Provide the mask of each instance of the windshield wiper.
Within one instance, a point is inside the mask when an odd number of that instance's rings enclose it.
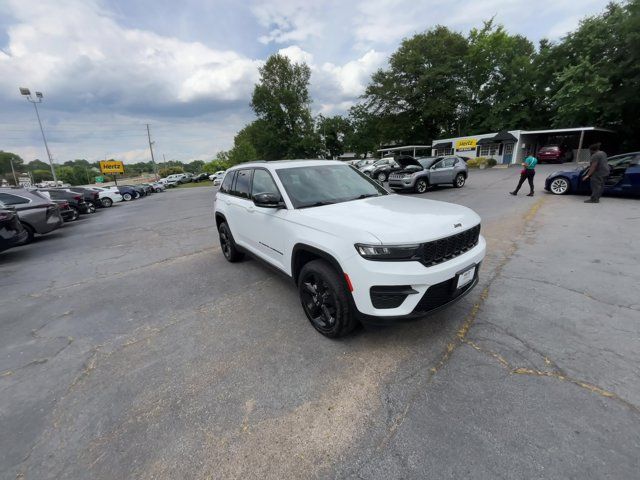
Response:
[[[322,206],[330,205],[335,203],[337,202],[320,201],[310,204],[303,205],[297,208],[301,209],[304,208],[308,208]]]
[[[363,194],[358,196],[351,199],[349,200],[354,200],[363,199],[367,198],[380,196],[379,194],[375,193],[371,194]]]

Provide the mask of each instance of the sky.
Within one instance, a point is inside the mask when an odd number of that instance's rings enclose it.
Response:
[[[373,71],[385,67],[389,55],[397,49],[402,39],[440,24],[464,33],[493,17],[512,33],[523,34],[536,43],[543,38],[557,40],[577,26],[581,18],[601,12],[609,0],[331,0],[60,0],[0,0],[0,150],[15,152],[28,162],[36,158],[47,159],[34,108],[19,94],[19,86],[44,93],[43,102],[38,105],[54,163],[81,158],[93,161],[112,157],[129,163],[150,160],[146,123],[150,128],[156,160],[211,160],[218,151],[230,149],[236,132],[255,118],[249,106],[253,88],[259,77],[258,69],[271,54],[279,52],[297,62],[304,61],[311,66],[312,113],[343,114],[359,99]]]

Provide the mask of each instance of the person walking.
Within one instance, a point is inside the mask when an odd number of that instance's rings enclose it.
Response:
[[[589,145],[589,150],[591,155],[589,168],[582,181],[590,180],[591,194],[590,198],[583,203],[598,203],[603,192],[605,178],[610,174],[610,168],[607,161],[607,157],[606,153],[600,150],[600,143]]]
[[[519,182],[515,190],[509,193],[512,195],[516,196],[519,190],[522,186],[526,179],[528,181],[530,188],[530,193],[526,196],[534,196],[534,184],[535,168],[537,164],[538,160],[532,155],[528,155],[522,163],[523,169],[520,176]]]

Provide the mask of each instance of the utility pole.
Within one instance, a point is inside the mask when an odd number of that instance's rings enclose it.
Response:
[[[155,180],[158,181],[158,177],[156,164],[155,162],[153,150],[152,146],[154,142],[151,141],[149,124],[146,124],[147,129],[149,146],[153,165]]]
[[[25,96],[28,101],[34,105],[35,110],[45,146],[49,161],[53,179],[56,187],[58,186],[57,182],[57,178],[53,164],[52,158],[46,139],[36,103],[42,103],[43,93],[36,91],[35,94],[38,100],[33,100],[29,89],[21,87],[19,90],[22,95]]]
[[[13,157],[10,158],[10,163],[13,176],[14,180],[14,185],[17,186],[18,184],[17,177],[16,179],[16,174],[14,168],[13,161]]]

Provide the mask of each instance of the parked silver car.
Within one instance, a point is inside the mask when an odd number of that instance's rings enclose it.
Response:
[[[433,157],[415,158],[406,156],[401,157],[396,160],[402,169],[389,175],[389,187],[395,190],[412,190],[418,193],[424,193],[429,186],[444,184],[450,184],[457,188],[464,187],[468,174],[468,168],[463,159],[457,156]]]
[[[63,226],[63,220],[58,205],[36,191],[31,191],[21,188],[0,188],[0,201],[6,205],[15,207],[19,220],[28,233],[26,244],[33,240],[35,234],[45,234]]]

